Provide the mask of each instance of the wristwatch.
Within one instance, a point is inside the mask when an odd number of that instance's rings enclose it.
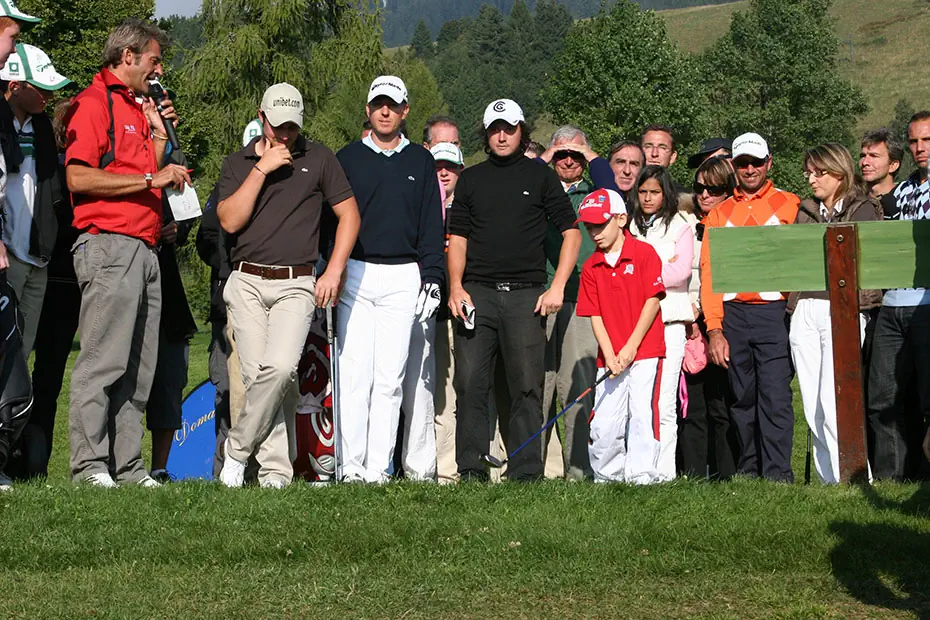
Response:
[[[153,185],[153,174],[151,173],[144,173],[144,178],[146,182],[146,188],[148,189],[152,189]]]

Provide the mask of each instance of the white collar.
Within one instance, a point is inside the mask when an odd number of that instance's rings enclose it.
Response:
[[[376,153],[385,155],[389,157],[401,151],[410,144],[410,142],[405,135],[401,134],[399,143],[394,149],[383,149],[376,144],[371,137],[371,133],[362,139],[362,143],[367,146]]]

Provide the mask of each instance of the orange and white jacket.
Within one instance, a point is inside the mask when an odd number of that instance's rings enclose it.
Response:
[[[737,188],[733,196],[712,210],[704,219],[705,230],[718,227],[763,226],[790,224],[795,222],[800,201],[796,195],[775,188],[770,180],[757,192],[749,196]],[[705,234],[701,249],[701,304],[708,330],[721,329],[724,311],[723,302],[730,301],[756,304],[782,300],[786,298],[782,292],[750,292],[718,294],[712,292],[713,285],[710,261],[710,240],[713,236]]]

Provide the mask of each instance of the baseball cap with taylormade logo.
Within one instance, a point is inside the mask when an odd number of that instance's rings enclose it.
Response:
[[[280,83],[270,86],[264,93],[260,108],[263,113],[273,127],[279,127],[287,122],[291,122],[302,128],[304,106],[301,94],[295,87],[286,83]]]
[[[28,24],[32,24],[40,22],[40,18],[35,17],[22,12],[16,6],[12,0],[0,0],[0,17],[8,17],[20,22],[24,22]]]
[[[515,101],[508,99],[499,99],[489,104],[484,112],[483,123],[485,129],[498,120],[503,120],[514,127],[525,120],[522,109]]]
[[[747,156],[759,159],[767,159],[770,155],[767,143],[758,133],[745,133],[733,140],[732,147],[732,159],[737,159],[742,156]]]
[[[436,161],[447,161],[459,166],[464,166],[462,153],[457,145],[447,142],[443,142],[433,146],[430,151]]]
[[[408,100],[408,91],[403,81],[399,77],[388,75],[384,75],[377,78],[371,83],[367,100],[369,104],[378,97],[382,96],[386,96],[393,100],[396,104],[402,104]]]
[[[32,85],[43,90],[50,91],[58,90],[72,83],[72,81],[58,73],[47,54],[35,46],[20,43],[16,45],[14,53],[10,55],[5,65],[0,71],[0,80],[9,81],[27,82]]]
[[[587,195],[582,201],[578,210],[578,218],[574,224],[581,222],[596,225],[601,225],[608,221],[611,217],[627,213],[625,202],[617,191],[605,189],[599,189]]]

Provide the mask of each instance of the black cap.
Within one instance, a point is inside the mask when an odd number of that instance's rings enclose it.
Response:
[[[688,159],[688,167],[692,169],[698,168],[708,155],[720,149],[732,150],[732,141],[722,138],[712,138],[702,142],[698,151]]]

